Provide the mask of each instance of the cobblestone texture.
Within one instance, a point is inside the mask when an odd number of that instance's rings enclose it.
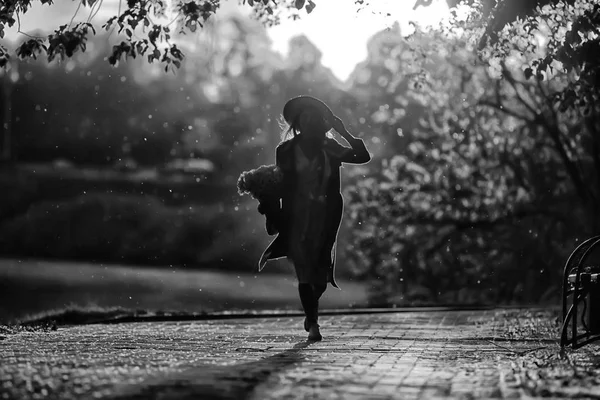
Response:
[[[286,317],[189,322],[138,323],[65,327],[52,332],[8,335],[0,343],[0,399],[32,398],[67,399],[81,398],[146,399],[348,399],[528,398],[514,370],[515,354],[556,346],[555,340],[547,339],[534,340],[530,338],[501,340],[506,329],[505,321],[498,319],[496,311],[454,311],[450,312],[409,312],[321,317],[323,342],[306,342],[301,317]]]

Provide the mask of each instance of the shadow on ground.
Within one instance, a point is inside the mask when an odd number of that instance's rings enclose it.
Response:
[[[124,387],[111,397],[112,400],[133,399],[190,399],[221,400],[246,399],[251,398],[255,388],[266,381],[274,373],[279,373],[298,364],[304,357],[301,351],[314,342],[304,341],[296,344],[292,348],[263,359],[256,361],[232,365],[219,365],[205,364],[194,367],[180,373],[167,376],[161,379],[153,378],[134,386]]]

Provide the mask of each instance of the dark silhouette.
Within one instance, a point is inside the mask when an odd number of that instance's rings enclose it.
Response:
[[[304,324],[310,340],[321,340],[318,322],[318,303],[329,282],[338,289],[334,276],[336,240],[343,212],[343,202],[339,169],[342,163],[362,164],[368,162],[371,157],[362,139],[352,136],[346,129],[342,121],[320,100],[307,96],[299,96],[287,102],[282,114],[289,127],[284,133],[283,142],[276,148],[276,164],[283,172],[284,188],[281,200],[260,206],[260,211],[267,216],[268,223],[275,226],[278,236],[266,249],[260,261],[260,269],[269,260],[287,257],[294,267],[299,284],[299,294],[306,317]],[[349,143],[351,147],[343,146],[329,134],[332,128]]]

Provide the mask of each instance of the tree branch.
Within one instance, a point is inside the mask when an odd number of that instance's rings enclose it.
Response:
[[[73,15],[70,21],[68,26],[70,27],[72,24],[80,9],[82,4],[81,0],[80,0],[74,14]]]
[[[547,119],[522,98],[516,86],[517,82],[509,71],[506,71],[505,76],[507,80],[514,88],[516,96],[519,100],[534,116],[533,120],[526,117],[503,105],[499,97],[498,104],[485,100],[480,101],[480,104],[489,106],[513,116],[522,120],[532,122],[545,128],[554,144],[554,150],[556,150],[564,165],[578,194],[582,201],[587,202],[589,195],[583,179],[580,170],[569,156],[562,140],[562,133],[557,126],[548,123]]]
[[[95,17],[99,11],[102,5],[104,0],[100,0],[96,2],[90,11],[90,14],[87,22],[90,23]],[[98,5],[95,11],[94,12],[94,7],[97,3]]]
[[[541,80],[537,79],[537,86],[539,90],[544,101],[546,107],[552,115],[554,122],[554,126],[559,126],[560,122],[558,113],[555,108],[552,104],[550,97],[544,89]],[[564,144],[567,148],[570,154],[576,154],[576,150],[570,141],[568,136],[560,132],[562,137],[564,137],[564,139],[560,141],[565,143]],[[580,160],[576,160],[580,167]]]
[[[42,37],[38,36],[34,36],[21,31],[21,25],[19,13],[16,13],[17,21],[17,33],[21,34],[32,39],[45,39]]]
[[[502,105],[501,103],[495,103],[488,100],[480,100],[479,103],[481,105],[491,107],[497,110],[519,119],[523,121],[530,122],[534,122],[535,119],[530,118]]]
[[[520,164],[516,162],[513,159],[511,151],[509,151],[508,140],[505,140],[503,148],[500,153],[500,157],[501,161],[513,171],[516,181],[524,188],[531,189],[532,187],[531,183],[526,179],[523,169]],[[525,130],[528,126],[524,124],[521,128],[521,131]]]

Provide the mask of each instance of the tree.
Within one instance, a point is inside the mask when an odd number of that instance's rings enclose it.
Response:
[[[532,61],[526,72],[528,78],[532,76],[542,79],[547,76],[547,70],[558,69],[573,76],[573,80],[562,91],[555,93],[555,100],[561,102],[564,108],[573,105],[593,108],[597,106],[593,99],[600,82],[600,63],[597,58],[600,53],[600,4],[588,1],[573,0],[446,0],[451,9],[461,5],[469,5],[476,10],[475,17],[483,22],[483,31],[479,36],[478,49],[489,56],[504,57],[512,50],[520,51],[511,40],[506,40],[507,34],[503,35],[504,40],[499,40],[499,33],[517,20],[517,24],[511,30],[514,34],[516,29],[522,29],[518,36],[526,40],[532,40],[536,34],[548,35],[550,41],[544,46],[545,52]],[[414,7],[431,6],[432,0],[417,0]],[[540,20],[539,15],[543,13],[547,18]],[[565,24],[568,19],[571,23]]]
[[[393,91],[398,86],[389,85],[392,95],[422,104],[426,110],[408,148],[388,160],[380,176],[368,179],[349,189],[348,223],[353,227],[352,260],[358,275],[374,281],[375,301],[408,303],[418,295],[432,302],[486,301],[491,302],[534,301],[555,292],[565,254],[574,242],[598,231],[600,218],[597,205],[600,193],[597,143],[599,138],[598,109],[592,109],[589,118],[581,118],[581,108],[553,101],[573,79],[567,71],[555,70],[544,79],[527,79],[529,65],[540,58],[540,49],[522,38],[530,35],[521,22],[500,33],[498,44],[510,43],[522,47],[503,56],[497,51],[485,60],[476,53],[477,41],[472,39],[479,26],[455,21],[449,28],[426,33],[417,31],[411,40],[414,57],[405,67],[413,65],[414,71],[404,71],[413,78],[408,93]],[[548,7],[535,15],[542,23],[552,25],[556,8]],[[400,59],[402,52],[391,52],[381,63],[389,65]],[[562,26],[577,18],[575,6],[572,13],[563,13]],[[402,120],[392,111],[386,119],[392,124]],[[389,104],[389,110],[406,106],[397,102]]]
[[[176,77],[168,75],[159,83],[143,87],[136,81],[143,72],[135,67],[137,63],[131,63],[114,68],[104,61],[102,55],[107,39],[97,35],[90,42],[90,47],[96,47],[87,52],[84,57],[77,56],[62,65],[48,64],[42,60],[35,62],[15,62],[10,72],[17,71],[21,77],[13,86],[12,95],[13,109],[12,121],[15,156],[21,161],[51,161],[57,158],[64,158],[73,162],[98,165],[109,165],[132,152],[141,164],[153,163],[157,164],[168,158],[171,147],[177,136],[170,125],[172,104],[179,104],[179,91],[170,93],[170,102],[166,105],[161,104],[166,90],[172,86]]]
[[[92,16],[96,15],[103,2],[99,0],[76,0],[80,3],[73,20],[82,6],[90,9],[90,16],[86,22],[63,24],[48,36],[30,36],[18,46],[15,52],[19,58],[35,58],[43,54],[50,62],[56,58],[65,59],[80,51],[85,51],[88,36],[95,33],[100,28],[112,32],[118,28],[118,33],[122,35],[113,45],[109,62],[114,65],[124,57],[146,57],[149,62],[158,61],[162,63],[167,71],[171,67],[179,68],[184,57],[183,52],[174,44],[169,43],[172,35],[189,33],[201,29],[220,8],[220,0],[175,0],[172,6],[165,0],[127,0],[126,4],[119,4],[119,13],[105,21],[100,27],[91,23]],[[488,20],[484,34],[481,36],[480,49],[490,40],[493,45],[497,40],[497,33],[507,24],[518,18],[529,16],[539,7],[560,2],[556,0],[446,0],[447,4],[452,8],[460,4],[479,6],[483,10],[482,17]],[[318,5],[312,0],[238,0],[243,4],[249,5],[252,9],[255,17],[268,25],[278,24],[283,16],[297,20],[300,16],[299,10],[304,10],[308,15]],[[20,17],[26,14],[33,4],[33,0],[6,0],[0,7],[0,40],[4,37],[5,29],[17,25],[20,33]],[[5,67],[13,54],[0,42],[0,67]],[[415,0],[414,8],[431,5],[434,0]],[[369,3],[364,0],[354,0],[359,9],[368,8]],[[53,5],[53,0],[40,0],[42,4],[49,7]],[[598,17],[592,14],[585,17],[591,20]],[[566,3],[573,4],[575,0],[567,0]],[[121,13],[121,5],[125,6]]]
[[[119,14],[111,17],[99,27],[90,21],[102,5],[102,0],[76,0],[80,3],[73,20],[82,6],[90,9],[90,17],[84,22],[63,24],[48,36],[24,34],[26,38],[15,50],[16,56],[21,59],[44,57],[50,62],[57,58],[63,60],[86,50],[89,35],[94,35],[101,29],[112,32],[116,30],[119,35],[112,47],[108,61],[114,66],[124,58],[144,57],[150,62],[159,61],[166,70],[180,67],[185,54],[171,40],[173,35],[190,33],[202,28],[220,8],[220,0],[175,0],[172,5],[166,0],[128,0],[123,4],[119,3]],[[272,0],[239,0],[243,4],[247,4],[252,8],[254,16],[267,25],[277,24],[283,16],[298,18],[300,9],[310,14],[316,5],[312,0],[289,0],[277,2]],[[33,0],[5,0],[0,6],[0,39],[4,37],[6,29],[15,26],[20,32],[20,17],[26,14],[33,4]],[[6,67],[13,55],[4,44],[0,43],[0,67]],[[53,0],[40,0],[42,4],[49,7],[53,6]]]

